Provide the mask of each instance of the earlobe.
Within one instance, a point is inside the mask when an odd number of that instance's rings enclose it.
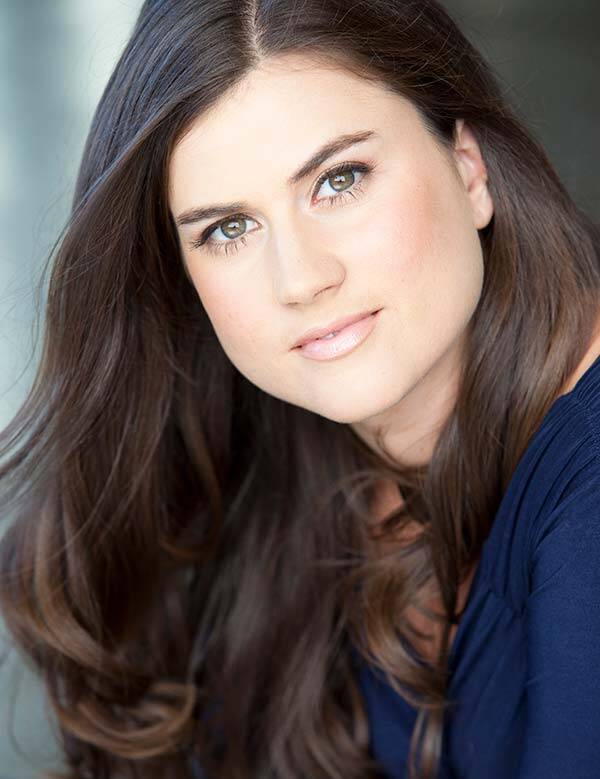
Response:
[[[467,194],[471,203],[475,227],[480,230],[489,223],[494,211],[493,204],[487,183],[488,179],[486,166],[477,139],[469,126],[462,118],[456,122],[455,129],[454,154],[458,171],[460,175]]]

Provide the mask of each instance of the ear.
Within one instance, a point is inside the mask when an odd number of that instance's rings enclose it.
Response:
[[[474,224],[478,230],[486,226],[490,221],[494,212],[494,205],[487,184],[487,170],[477,141],[473,132],[462,118],[456,121],[455,131],[454,154],[458,171],[471,204]]]

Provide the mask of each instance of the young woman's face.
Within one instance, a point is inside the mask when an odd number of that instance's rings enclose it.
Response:
[[[335,421],[351,424],[365,435],[384,423],[400,445],[408,428],[423,435],[451,394],[460,360],[461,338],[480,298],[483,278],[482,254],[477,230],[489,223],[493,210],[477,145],[468,127],[458,122],[459,136],[454,154],[443,153],[410,102],[344,71],[322,68],[289,56],[261,66],[211,111],[197,120],[175,149],[170,166],[169,199],[188,273],[226,354],[242,374],[266,392]],[[378,310],[377,316],[305,350],[293,346],[307,331],[327,326],[343,318]],[[341,137],[359,134],[363,139],[322,158],[302,176],[290,179],[319,149]],[[185,214],[226,204],[223,210],[183,223]]]

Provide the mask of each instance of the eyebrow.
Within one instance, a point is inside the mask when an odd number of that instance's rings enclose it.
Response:
[[[343,150],[379,135],[376,131],[366,130],[350,134],[343,134],[328,141],[322,146],[294,173],[287,180],[288,187],[292,187],[310,175],[332,156]],[[251,210],[251,206],[243,200],[226,204],[215,204],[204,207],[195,207],[181,213],[175,221],[178,226],[188,225],[209,218],[226,216],[233,212]]]

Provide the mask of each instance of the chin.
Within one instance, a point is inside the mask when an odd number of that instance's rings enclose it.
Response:
[[[362,405],[355,403],[334,406],[335,405],[314,409],[315,413],[340,424],[349,424],[356,425],[365,422],[381,413],[384,409],[379,406],[373,406],[372,403]]]

